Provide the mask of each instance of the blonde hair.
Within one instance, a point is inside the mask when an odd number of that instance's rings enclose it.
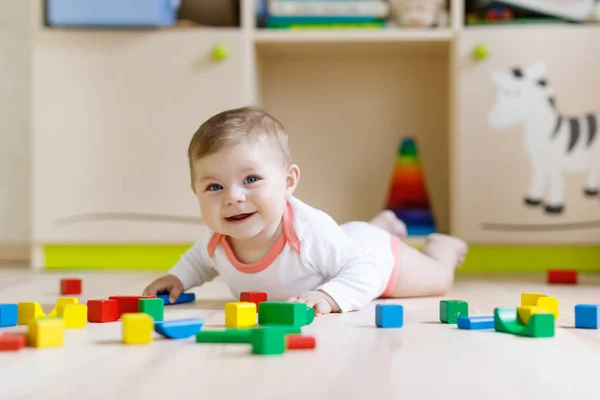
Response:
[[[288,142],[288,137],[281,123],[261,108],[252,106],[247,106],[218,113],[207,120],[200,126],[191,139],[188,149],[188,158],[193,181],[193,163],[203,157],[212,154],[229,145],[236,144],[243,140],[253,140],[265,138],[280,151],[284,163],[287,168],[291,163],[291,157]]]

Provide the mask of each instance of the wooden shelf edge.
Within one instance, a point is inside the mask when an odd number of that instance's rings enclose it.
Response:
[[[331,30],[325,29],[303,30],[287,30],[265,29],[258,29],[254,31],[253,37],[254,43],[273,43],[340,42],[449,42],[453,39],[454,33],[451,29],[441,28],[437,29],[394,29],[372,30],[361,29],[351,30]]]

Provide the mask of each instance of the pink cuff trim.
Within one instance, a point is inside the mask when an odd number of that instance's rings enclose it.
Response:
[[[257,273],[262,271],[269,267],[285,248],[287,242],[293,250],[299,253],[300,249],[300,242],[293,228],[292,211],[291,205],[287,203],[283,216],[283,232],[266,255],[260,260],[252,264],[246,264],[239,261],[236,257],[225,235],[214,233],[211,238],[207,246],[207,252],[211,258],[220,244],[224,250],[228,259],[237,270],[244,273]]]
[[[392,252],[394,259],[394,265],[386,288],[380,297],[389,297],[393,291],[397,282],[398,275],[399,271],[399,266],[398,262],[399,256],[400,240],[397,236],[392,236],[391,241],[391,246]]]

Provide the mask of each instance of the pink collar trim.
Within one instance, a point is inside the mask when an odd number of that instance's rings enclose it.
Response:
[[[219,244],[222,246],[230,262],[238,271],[246,273],[257,273],[262,271],[269,267],[272,263],[281,253],[285,247],[287,242],[293,250],[300,253],[300,242],[293,228],[292,207],[288,201],[283,214],[283,231],[267,254],[260,260],[251,264],[246,264],[239,261],[236,257],[225,235],[214,233],[207,246],[207,250],[210,257],[213,256]]]

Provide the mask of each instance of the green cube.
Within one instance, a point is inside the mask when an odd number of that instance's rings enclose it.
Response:
[[[297,326],[302,326],[307,325],[313,322],[315,316],[314,309],[309,307],[303,303],[278,302],[272,301],[260,302],[258,311],[259,317],[259,325],[266,326],[278,325]]]
[[[468,303],[463,301],[457,300],[440,300],[439,315],[440,321],[444,323],[456,324],[458,318],[463,316],[468,317]]]
[[[160,298],[143,298],[138,300],[138,311],[149,315],[156,321],[164,321],[164,301]]]
[[[286,342],[285,338],[288,333],[290,333],[285,327],[273,326],[257,328],[252,331],[252,351],[254,354],[269,355],[281,354],[285,352],[286,346]]]

